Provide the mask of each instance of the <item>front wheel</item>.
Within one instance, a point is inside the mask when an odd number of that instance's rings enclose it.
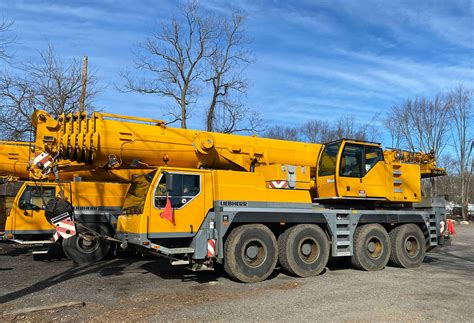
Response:
[[[272,273],[276,265],[278,257],[277,244],[275,237],[268,227],[260,224],[250,224],[240,226],[232,230],[227,239],[224,246],[224,269],[229,276],[234,279],[246,283],[263,281]]]
[[[101,260],[110,252],[112,244],[109,240],[97,237],[95,233],[89,232],[82,227],[78,227],[77,235],[63,240],[62,245],[65,254],[77,264],[91,264]],[[106,225],[101,223],[90,223],[85,225],[86,227],[91,229],[102,236],[106,235],[110,235],[110,232]]]

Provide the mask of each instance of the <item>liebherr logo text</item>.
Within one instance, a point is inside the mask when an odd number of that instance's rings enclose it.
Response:
[[[246,207],[248,206],[248,202],[238,201],[219,201],[219,206],[236,207]]]

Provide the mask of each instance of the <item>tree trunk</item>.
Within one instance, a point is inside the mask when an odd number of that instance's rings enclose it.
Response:
[[[431,196],[431,197],[435,197],[438,196],[437,178],[433,177],[431,178],[430,179]]]
[[[183,93],[181,96],[180,104],[181,110],[181,127],[184,129],[188,128],[187,127],[187,116],[186,101],[186,97],[183,91]]]
[[[214,119],[214,115],[215,105],[211,104],[211,105],[208,111],[207,118],[207,131],[211,132],[214,130],[213,127]]]
[[[207,115],[207,131],[211,131],[210,132],[214,131],[213,126],[214,126],[215,110],[217,99],[217,93],[215,92],[212,99]]]
[[[468,174],[466,172],[462,172],[461,175],[461,211],[463,220],[467,221],[468,219],[468,197],[467,186],[468,188],[467,182],[468,178],[467,177]]]

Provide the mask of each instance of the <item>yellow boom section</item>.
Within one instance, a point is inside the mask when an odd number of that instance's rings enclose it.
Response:
[[[34,155],[33,149],[34,145],[27,142],[22,142],[0,141],[0,177],[9,180],[28,180],[31,174],[27,168],[30,160]],[[108,170],[98,169],[84,163],[73,162],[65,160],[61,160],[58,165],[62,180],[71,180],[75,177],[80,177],[84,180],[95,181],[104,181],[125,182],[130,181],[133,175],[138,175],[151,171],[148,169],[112,169]],[[53,179],[51,175],[49,179]]]
[[[14,177],[16,178],[27,179],[29,175],[27,168],[28,163],[33,154],[31,150],[31,144],[27,142],[20,142],[0,141],[0,176]]]
[[[321,145],[246,136],[233,135],[167,127],[165,121],[94,112],[91,116],[77,113],[59,117],[57,121],[45,111],[36,111],[31,118],[36,129],[36,150],[49,153],[57,159],[64,159],[91,164],[100,167],[116,167],[127,168],[135,166],[167,166],[191,168],[202,167],[220,169],[250,171],[252,167],[275,164],[287,164],[315,168]]]

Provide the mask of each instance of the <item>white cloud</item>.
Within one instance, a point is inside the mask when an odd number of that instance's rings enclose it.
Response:
[[[402,3],[398,1],[346,1],[336,0],[331,2],[333,7],[340,7],[345,13],[354,17],[358,20],[363,20],[376,26],[389,28],[399,37],[409,42],[411,38],[416,41],[417,37],[417,32],[422,32],[431,33],[444,40],[457,45],[471,48],[474,47],[473,30],[474,25],[473,20],[473,1],[414,1]]]

